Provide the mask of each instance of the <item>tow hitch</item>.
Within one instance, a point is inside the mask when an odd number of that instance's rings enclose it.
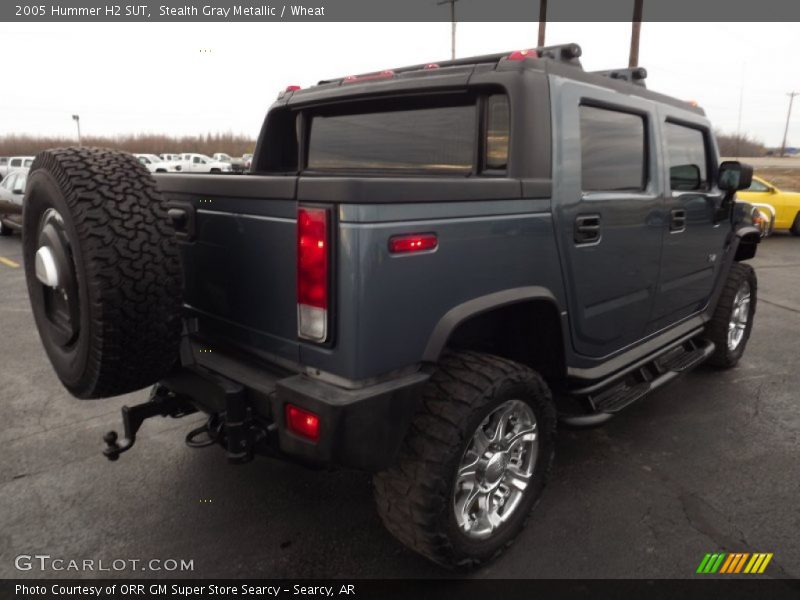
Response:
[[[104,456],[112,461],[116,461],[121,454],[129,450],[135,443],[138,430],[146,419],[157,416],[179,418],[197,412],[196,408],[183,397],[171,392],[161,385],[155,385],[152,390],[148,401],[134,406],[123,406],[122,411],[122,416],[124,431],[124,437],[119,443],[117,431],[110,431],[104,435],[103,439],[106,445],[103,451]]]

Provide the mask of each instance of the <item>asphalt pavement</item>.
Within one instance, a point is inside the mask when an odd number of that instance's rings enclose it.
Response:
[[[196,415],[180,420],[152,419],[143,426],[136,447],[112,464],[101,456],[102,434],[120,427],[119,407],[146,400],[146,391],[100,402],[75,400],[61,387],[41,347],[26,296],[19,235],[0,239],[0,439],[0,577],[117,576],[306,578],[440,577],[450,575],[399,545],[382,527],[373,507],[369,475],[346,471],[314,471],[264,458],[243,466],[229,466],[219,448],[191,449],[184,445],[184,435],[202,420]],[[800,577],[800,370],[800,239],[778,234],[763,243],[755,262],[760,284],[755,328],[742,363],[729,372],[702,367],[622,412],[600,429],[560,432],[554,477],[517,543],[494,564],[473,574],[477,577],[549,578],[604,577],[691,578],[706,552],[774,552],[764,577]],[[193,561],[192,572],[142,571],[140,566],[119,571],[19,571],[15,567],[16,556],[40,554],[68,560],[102,560],[106,569],[116,559]]]

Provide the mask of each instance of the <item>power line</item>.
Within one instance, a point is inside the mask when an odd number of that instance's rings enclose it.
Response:
[[[790,99],[787,113],[786,124],[784,133],[783,140],[781,147],[780,156],[783,157],[784,155],[787,139],[790,120],[792,108],[794,97],[800,95],[800,92],[794,92],[794,91],[787,94]]]

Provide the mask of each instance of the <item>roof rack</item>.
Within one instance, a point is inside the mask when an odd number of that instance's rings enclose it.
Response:
[[[386,70],[373,73],[368,73],[319,81],[318,85],[341,82],[346,80],[353,81],[361,79],[365,80],[382,78],[395,74],[421,70],[491,63],[496,63],[513,55],[519,55],[515,60],[520,60],[526,58],[534,58],[548,59],[567,63],[581,68],[579,58],[583,52],[579,44],[571,43],[549,46],[542,46],[522,51],[498,53],[416,65]]]
[[[635,67],[633,68],[625,68],[591,72],[594,74],[625,81],[644,87],[646,87],[645,80],[647,76],[647,71],[642,67]]]

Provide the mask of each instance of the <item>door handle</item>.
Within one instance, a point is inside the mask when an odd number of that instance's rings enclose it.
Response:
[[[670,232],[680,232],[686,230],[686,213],[685,209],[672,209],[670,212],[671,217],[670,220]]]
[[[576,217],[574,231],[574,240],[576,244],[584,244],[597,242],[601,239],[600,223],[601,219],[599,214],[589,214],[585,215],[579,215]]]

